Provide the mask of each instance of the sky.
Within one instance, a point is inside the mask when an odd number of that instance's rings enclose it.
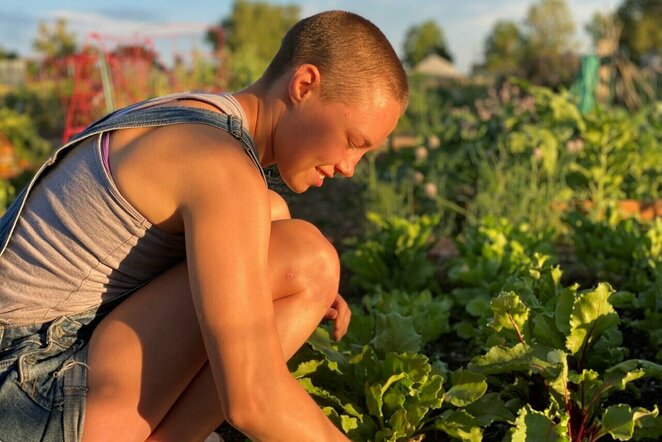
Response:
[[[144,0],[103,0],[99,1],[79,0],[3,0],[0,4],[0,47],[17,52],[22,56],[33,56],[32,44],[40,21],[52,22],[58,17],[65,17],[81,43],[93,32],[101,34],[108,45],[118,41],[135,42],[149,38],[166,61],[175,52],[184,56],[195,48],[210,50],[203,42],[204,31],[211,25],[217,24],[231,12],[232,0],[161,0],[157,2]],[[360,14],[380,27],[398,53],[402,55],[402,45],[407,29],[428,20],[434,20],[443,31],[450,52],[458,69],[464,73],[470,72],[471,64],[482,62],[484,42],[497,20],[508,19],[522,24],[529,6],[536,0],[269,0],[275,4],[296,4],[300,6],[302,18],[328,9],[342,9]],[[613,11],[623,0],[566,0],[576,26],[576,46],[581,54],[591,51],[590,39],[583,28],[595,12]]]

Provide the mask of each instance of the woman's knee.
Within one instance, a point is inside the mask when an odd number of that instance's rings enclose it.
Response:
[[[314,225],[303,220],[293,219],[272,221],[272,243],[275,247],[274,256],[270,253],[270,262],[276,264],[286,262],[286,277],[292,281],[297,281],[305,286],[304,288],[315,288],[316,295],[328,295],[330,302],[334,299],[337,293],[340,275],[340,264],[337,252],[334,247]]]

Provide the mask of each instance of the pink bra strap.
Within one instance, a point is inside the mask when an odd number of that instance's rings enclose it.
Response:
[[[110,132],[104,132],[102,136],[102,156],[103,164],[110,175],[109,155],[108,155],[110,136]]]

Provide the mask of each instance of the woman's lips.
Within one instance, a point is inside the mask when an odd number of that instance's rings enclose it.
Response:
[[[317,187],[321,187],[323,183],[324,178],[328,178],[328,175],[325,174],[323,170],[318,167],[315,167],[315,169],[318,174],[318,179],[315,183],[315,184]]]

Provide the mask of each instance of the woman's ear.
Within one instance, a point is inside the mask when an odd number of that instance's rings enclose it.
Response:
[[[321,85],[321,76],[318,68],[311,64],[303,64],[294,69],[289,84],[288,90],[291,101],[294,103],[300,102],[311,96],[319,93]]]

